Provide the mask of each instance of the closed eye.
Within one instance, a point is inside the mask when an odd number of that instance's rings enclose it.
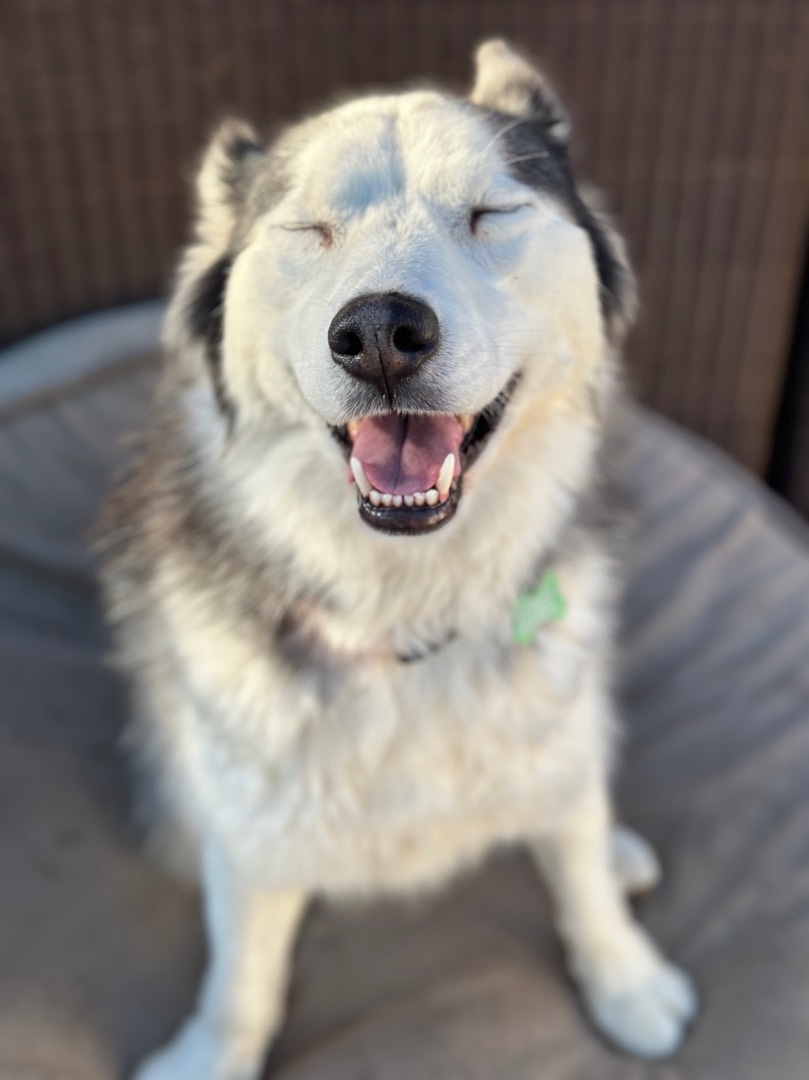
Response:
[[[278,228],[288,232],[308,232],[319,235],[322,245],[326,247],[330,246],[333,241],[333,232],[331,227],[325,223],[319,222],[312,223],[302,222],[279,225]]]
[[[521,203],[521,204],[502,206],[485,206],[475,207],[470,210],[468,219],[470,231],[474,234],[478,226],[482,220],[489,216],[496,216],[513,214],[522,209],[529,207],[531,203]]]

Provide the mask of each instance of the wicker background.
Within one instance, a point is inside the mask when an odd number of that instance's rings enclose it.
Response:
[[[581,168],[604,189],[628,238],[641,280],[644,314],[630,346],[636,385],[645,401],[719,443],[757,472],[767,471],[783,391],[809,217],[809,21],[805,0],[350,0],[2,0],[0,7],[0,339],[9,340],[66,316],[163,291],[186,223],[189,174],[203,137],[220,116],[232,111],[268,128],[348,89],[395,85],[416,77],[441,78],[460,88],[468,84],[472,46],[486,35],[505,35],[540,57],[573,109]]]

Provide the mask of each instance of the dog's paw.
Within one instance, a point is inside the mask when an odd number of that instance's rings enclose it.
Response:
[[[660,864],[653,847],[636,832],[624,826],[616,825],[611,829],[611,855],[613,867],[622,889],[628,896],[649,891],[657,886],[662,876]]]
[[[590,1017],[601,1033],[611,1042],[629,1054],[648,1059],[664,1058],[674,1054],[683,1041],[688,1027],[698,1012],[698,995],[690,978],[681,970],[664,959],[640,933],[624,965],[618,956],[608,978],[599,978],[593,973],[580,972],[578,979]]]
[[[590,992],[585,995],[591,1018],[603,1035],[622,1050],[639,1057],[654,1059],[671,1056],[682,1043],[689,1023],[696,1015],[698,1004],[697,994],[688,976],[673,965],[661,963],[660,967],[644,982],[620,992]]]
[[[261,1055],[253,1051],[233,1046],[225,1047],[197,1018],[191,1018],[170,1044],[145,1060],[134,1073],[133,1080],[257,1080],[261,1072]]]

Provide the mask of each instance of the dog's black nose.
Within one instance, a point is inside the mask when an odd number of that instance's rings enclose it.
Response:
[[[393,400],[396,388],[415,373],[424,362],[435,353],[439,340],[439,323],[435,312],[426,304],[412,297],[397,293],[388,293],[363,296],[350,301],[334,317],[328,330],[328,340],[333,359],[354,377],[373,383],[389,401]]]

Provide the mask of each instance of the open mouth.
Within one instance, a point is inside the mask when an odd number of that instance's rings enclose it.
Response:
[[[432,531],[452,519],[460,501],[464,474],[480,453],[498,425],[519,379],[516,373],[502,392],[479,413],[472,415],[392,412],[358,419],[331,430],[348,453],[351,478],[357,487],[360,516],[369,524],[382,531],[410,534]]]

